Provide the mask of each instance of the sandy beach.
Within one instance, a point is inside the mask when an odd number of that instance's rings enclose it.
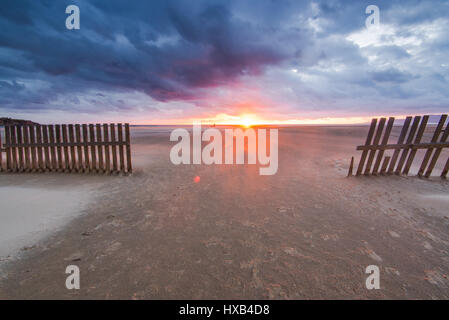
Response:
[[[447,150],[442,152],[432,178],[426,180],[415,177],[418,168],[413,166],[409,176],[346,177],[351,156],[360,157],[355,147],[364,143],[368,126],[338,127],[300,126],[279,128],[279,168],[274,176],[261,176],[256,165],[173,165],[168,156],[173,143],[169,141],[171,127],[131,127],[134,174],[130,176],[113,176],[78,174],[0,174],[0,242],[0,299],[300,299],[449,299],[449,182],[438,177],[449,154]],[[67,290],[65,268],[71,264],[79,266],[81,274],[81,290]],[[369,264],[380,267],[380,290],[367,290],[365,269]],[[397,139],[399,127],[395,127],[391,139]],[[418,153],[415,165],[423,155]],[[197,175],[201,181],[193,182]]]

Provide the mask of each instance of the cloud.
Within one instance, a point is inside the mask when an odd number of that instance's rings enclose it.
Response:
[[[446,1],[379,1],[382,28],[377,32],[365,29],[365,7],[371,3],[340,1],[256,1],[181,0],[173,1],[142,1],[131,4],[120,0],[36,1],[27,0],[15,1],[5,0],[0,11],[0,109],[10,113],[52,111],[98,114],[110,112],[126,115],[133,113],[152,114],[156,119],[209,115],[221,113],[236,114],[246,109],[280,118],[299,117],[363,115],[375,113],[439,112],[447,109],[449,69],[447,58],[449,54],[449,7]],[[73,2],[81,8],[81,30],[65,29],[65,7]]]

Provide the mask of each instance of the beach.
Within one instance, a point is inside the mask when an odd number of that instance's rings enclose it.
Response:
[[[276,174],[269,176],[259,175],[259,165],[173,165],[169,159],[170,149],[176,143],[168,141],[172,127],[156,126],[131,127],[133,174],[128,176],[47,173],[43,174],[0,174],[0,217],[2,233],[21,225],[26,227],[0,237],[6,244],[1,247],[0,299],[342,299],[449,299],[449,182],[438,177],[449,153],[444,149],[430,179],[415,177],[423,153],[419,151],[409,176],[347,177],[350,158],[354,155],[357,166],[360,155],[355,146],[364,144],[368,126],[287,126],[279,129],[279,162]],[[69,291],[65,286],[67,265],[78,265],[81,276],[81,289]],[[380,290],[367,290],[365,268],[374,264],[380,268]],[[401,127],[394,127],[391,140],[396,140]]]

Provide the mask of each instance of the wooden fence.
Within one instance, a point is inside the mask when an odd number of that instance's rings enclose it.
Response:
[[[129,124],[87,124],[60,124],[56,125],[5,125],[5,135],[2,147],[2,138],[0,133],[0,171],[7,172],[60,172],[83,173],[132,173],[130,137]]]
[[[407,117],[401,130],[397,141],[394,145],[388,143],[395,119],[391,116],[387,122],[386,118],[377,119],[373,119],[367,136],[365,144],[356,148],[362,152],[356,175],[398,174],[402,174],[407,175],[415,158],[416,154],[419,149],[425,149],[426,151],[421,163],[417,176],[429,178],[434,168],[443,149],[449,147],[447,140],[449,135],[449,122],[443,130],[448,117],[444,113],[441,117],[433,132],[430,142],[422,142],[423,137],[429,119],[428,115],[423,116]],[[449,157],[441,173],[441,178],[446,178],[449,168]],[[354,158],[352,157],[349,170],[348,175],[352,175],[354,163]],[[386,150],[393,150],[392,155],[383,157]]]

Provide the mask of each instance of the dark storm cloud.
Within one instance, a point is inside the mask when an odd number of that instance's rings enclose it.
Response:
[[[65,6],[71,3],[66,1],[26,1],[21,0],[3,2],[0,23],[0,50],[9,50],[13,58],[5,57],[0,60],[0,66],[20,73],[25,65],[34,79],[45,79],[55,86],[55,95],[77,91],[85,87],[94,87],[104,89],[125,89],[142,91],[155,99],[163,101],[195,98],[194,88],[211,87],[224,84],[242,74],[259,74],[264,66],[280,62],[283,58],[282,49],[270,47],[267,33],[260,33],[251,25],[234,17],[226,3],[215,3],[211,1],[144,1],[130,5],[124,1],[78,1],[82,17],[80,30],[70,31],[65,29]],[[4,104],[10,100],[3,96],[0,103]],[[67,86],[60,86],[63,81]]]

